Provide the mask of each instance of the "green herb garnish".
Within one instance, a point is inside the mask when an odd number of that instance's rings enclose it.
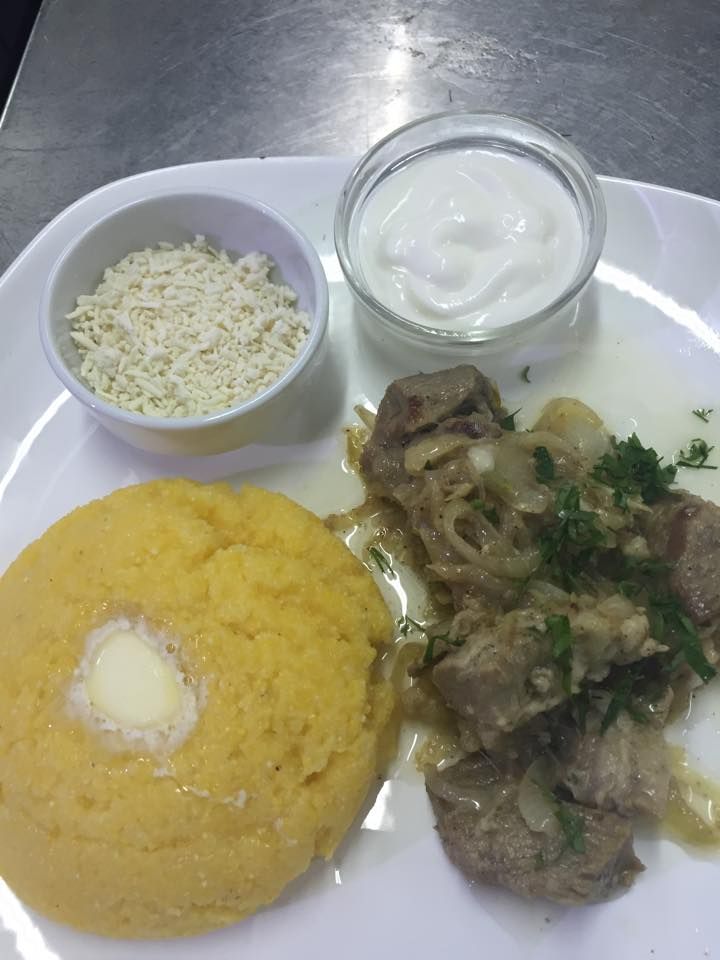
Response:
[[[381,573],[391,579],[394,579],[396,575],[392,567],[390,557],[380,548],[374,546],[370,547],[368,552],[377,565]]]
[[[691,440],[687,453],[684,449],[679,451],[679,457],[676,462],[678,466],[697,469],[717,469],[717,466],[710,465],[706,463],[710,453],[714,450],[714,446],[708,446],[706,442],[700,438],[695,438]]]
[[[549,787],[538,781],[533,781],[553,807],[553,812],[561,828],[564,835],[566,847],[578,853],[585,853],[584,830],[584,821],[581,815],[574,813],[561,801],[557,797]]]
[[[439,641],[443,641],[451,646],[459,647],[463,645],[465,641],[464,638],[452,638],[449,633],[431,635],[426,627],[410,617],[406,615],[397,620],[397,622],[402,636],[407,636],[411,630],[415,630],[422,634],[426,637],[426,647],[422,659],[423,664],[427,664],[431,662],[434,656],[434,652],[435,644]]]
[[[522,380],[526,383],[530,384],[531,382],[529,378],[529,372],[530,366],[528,365],[522,369],[520,376]]]
[[[601,722],[600,731],[603,735],[607,730],[617,719],[623,709],[638,723],[647,723],[646,715],[634,707],[631,701],[632,690],[640,676],[642,667],[638,666],[625,671],[617,685],[613,688],[611,699]]]
[[[433,661],[435,644],[439,641],[443,641],[451,646],[460,647],[465,643],[465,638],[454,638],[450,636],[449,632],[439,635],[430,635],[423,628],[423,633],[425,633],[428,639],[422,660],[425,665]]]
[[[434,654],[434,648],[437,641],[444,640],[448,640],[448,634],[439,635],[427,636],[427,641],[425,650],[422,659],[424,664],[428,664],[433,660]]]
[[[539,539],[540,552],[543,565],[569,590],[575,589],[578,575],[581,574],[589,561],[594,549],[605,541],[605,534],[598,525],[597,516],[594,512],[580,508],[580,489],[574,485],[564,485],[557,490],[554,507],[557,519],[556,524],[541,532]]]
[[[552,646],[551,655],[561,671],[563,689],[569,697],[572,693],[572,681],[573,639],[568,618],[564,615],[552,615],[545,618],[545,623],[552,639]]]
[[[626,510],[628,497],[639,495],[645,503],[652,504],[669,491],[669,485],[674,481],[677,470],[674,465],[660,466],[662,460],[653,448],[644,448],[636,434],[632,433],[626,440],[619,441],[612,439],[613,452],[602,457],[591,472],[594,479],[614,489],[614,503]]]
[[[641,585],[631,580],[620,580],[617,584],[618,590],[622,595],[630,599],[636,596],[642,589]]]
[[[622,560],[622,566],[617,575],[621,578],[617,583],[618,589],[622,594],[629,598],[635,597],[644,589],[649,589],[650,585],[670,570],[672,566],[665,562],[653,559],[640,559],[624,556]]]
[[[659,642],[666,642],[675,650],[669,666],[672,671],[684,662],[706,683],[716,675],[716,670],[705,657],[700,638],[692,622],[682,609],[679,600],[671,594],[662,595],[650,594],[648,613],[652,635]],[[676,643],[672,644],[674,638]]]
[[[554,462],[549,452],[545,446],[537,446],[533,452],[533,456],[535,463],[535,475],[539,482],[547,483],[555,478]]]
[[[649,578],[656,581],[658,577],[667,573],[672,569],[672,564],[667,562],[651,558],[637,558],[629,556],[624,556],[623,560],[625,575],[637,578]]]
[[[559,823],[565,838],[566,845],[575,852],[580,854],[585,853],[584,826],[584,821],[581,815],[575,813],[567,806],[556,799],[556,807],[554,811],[555,816]]]
[[[691,410],[693,414],[704,422],[708,424],[710,415],[713,411],[713,408],[698,408]]]
[[[520,412],[521,408],[518,409],[502,418],[498,421],[501,428],[508,431],[515,431],[516,429],[515,417]]]
[[[475,499],[469,502],[473,509],[480,511],[490,522],[496,525],[499,524],[500,520],[497,510],[494,506],[487,506],[483,500]]]

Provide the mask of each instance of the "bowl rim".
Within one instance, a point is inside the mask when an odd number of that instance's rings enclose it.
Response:
[[[189,187],[154,190],[139,198],[118,204],[78,232],[63,248],[57,257],[45,282],[38,309],[40,340],[47,359],[56,376],[74,396],[95,413],[130,426],[151,430],[178,432],[223,424],[258,409],[274,398],[303,371],[320,346],[328,325],[329,295],[327,280],[318,252],[305,233],[281,213],[266,203],[239,192],[208,187]],[[54,290],[68,259],[98,230],[124,211],[145,205],[157,199],[176,197],[217,197],[231,204],[253,208],[272,221],[294,239],[311,272],[316,302],[315,309],[310,316],[310,326],[307,337],[299,354],[276,381],[251,398],[213,413],[184,417],[164,417],[133,412],[103,400],[72,373],[56,349],[51,332],[52,322],[49,306]]]
[[[336,204],[334,220],[334,239],[337,256],[345,279],[354,294],[367,310],[376,316],[386,328],[409,339],[422,341],[440,348],[487,344],[508,340],[534,328],[558,313],[577,298],[591,279],[603,250],[607,227],[607,212],[603,191],[595,173],[581,152],[561,134],[544,124],[521,114],[458,108],[424,115],[395,128],[379,140],[356,162],[344,183]],[[471,331],[450,330],[421,324],[402,316],[381,302],[363,282],[350,257],[348,240],[350,220],[347,210],[347,196],[364,167],[387,145],[414,128],[453,118],[475,118],[479,121],[508,121],[522,125],[547,137],[566,154],[577,167],[588,191],[595,220],[595,230],[589,236],[587,254],[580,260],[572,281],[556,298],[544,307],[515,321],[495,327]],[[445,136],[428,149],[433,149],[451,138]],[[555,164],[561,169],[565,165],[561,162]],[[573,200],[578,192],[573,190]]]

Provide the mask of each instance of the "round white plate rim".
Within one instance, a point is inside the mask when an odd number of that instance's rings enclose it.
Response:
[[[161,178],[169,173],[173,176],[179,176],[184,172],[215,169],[219,166],[230,168],[239,163],[265,164],[271,167],[282,167],[287,164],[308,165],[325,162],[332,163],[335,172],[345,166],[349,169],[353,161],[349,158],[273,158],[244,161],[225,160],[196,164],[189,164],[138,174],[101,187],[77,201],[61,213],[49,224],[40,233],[20,255],[0,281],[0,294],[2,294],[5,282],[17,274],[45,238],[80,208],[116,189],[157,177]],[[97,956],[110,957],[136,956],[139,951],[143,956],[168,956],[171,951],[174,956],[176,950],[185,955],[191,955],[204,945],[204,941],[190,941],[182,943],[150,944],[144,943],[135,947],[125,943],[119,943],[116,948],[106,941],[97,942]],[[254,948],[261,952],[261,930],[267,930],[267,919],[271,914],[281,920],[283,914],[291,915],[295,924],[299,923],[298,931],[303,931],[304,909],[308,909],[308,900],[301,897],[295,902],[283,902],[274,914],[267,912],[257,918],[257,936],[255,932],[256,921],[249,921],[240,928],[241,932],[236,944],[243,943],[255,952]],[[562,926],[566,934],[564,942],[575,944],[577,934],[585,938],[602,916],[616,916],[611,904],[606,912],[595,913],[584,911],[572,912],[568,915],[560,913],[554,914],[558,927]],[[674,197],[681,201],[692,201],[711,205],[716,211],[720,206],[717,201],[669,188],[646,185],[620,179],[602,178],[603,182],[640,191],[644,195],[650,193],[659,196]],[[423,848],[416,859],[418,867],[426,862],[428,853],[437,858],[437,868],[449,886],[445,889],[457,889],[458,900],[466,896],[464,885],[440,858],[434,839],[430,831],[418,846]],[[519,956],[548,957],[552,955],[553,938],[542,938],[530,948],[528,940],[518,941],[516,948],[509,946],[505,937],[502,953],[496,953],[494,958],[506,958]],[[514,924],[516,915],[515,904],[510,910],[503,898],[485,890],[478,907],[478,924],[481,917],[480,905],[491,904],[492,922],[500,923],[500,929],[509,926],[507,918],[511,916]],[[59,956],[53,949],[44,946],[39,926],[36,931],[40,936],[40,941],[25,940],[25,948],[18,947],[20,955],[35,960],[50,960]],[[208,947],[214,944],[213,955],[222,956],[236,956],[233,929],[223,934],[215,935],[207,941]],[[397,874],[398,866],[397,862],[387,865],[390,877],[408,884],[408,876],[412,871],[413,857],[402,863],[403,873]],[[717,863],[697,864],[697,879],[705,878],[709,885],[717,881]],[[73,957],[73,934],[56,931],[51,941],[66,944],[62,949],[62,957]],[[328,956],[336,956],[331,945],[341,942],[338,938],[342,932],[342,924],[328,924]],[[358,896],[357,890],[368,895],[367,882],[373,880],[369,877],[360,882],[347,888],[347,894]],[[593,943],[587,942],[586,958],[603,956],[602,946],[600,942]],[[662,954],[662,944],[659,937],[655,945],[655,957],[659,960],[663,956],[672,957],[672,953]],[[386,917],[384,921],[386,932],[395,937],[396,932]],[[462,947],[465,938],[461,930],[452,940]],[[536,909],[528,907],[527,915],[535,918],[539,916]],[[702,956],[704,947],[698,939],[699,952],[693,955]],[[408,931],[403,929],[403,942],[407,942]],[[342,898],[346,888],[339,888],[338,897]],[[88,949],[92,949],[93,938],[87,939]],[[420,907],[420,914],[428,909],[429,905]],[[415,895],[421,899],[422,891],[415,891]],[[352,947],[348,955],[357,956]],[[602,939],[602,935],[596,930],[594,934]],[[519,918],[525,923],[523,912]],[[502,929],[503,936],[508,933],[506,929]],[[418,955],[425,956],[421,948]],[[699,926],[696,933],[701,936]],[[485,914],[485,921],[490,918]],[[651,863],[651,871],[655,865]],[[83,952],[83,956],[91,955]],[[475,933],[480,929],[476,926]],[[418,953],[417,947],[413,952]]]

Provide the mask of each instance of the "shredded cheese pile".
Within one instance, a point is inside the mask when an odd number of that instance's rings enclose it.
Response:
[[[299,354],[310,327],[309,315],[296,308],[297,295],[289,286],[272,283],[268,277],[274,262],[264,254],[251,253],[233,262],[225,251],[216,251],[200,236],[178,248],[167,242],[129,255],[105,271],[95,294],[78,296],[76,308],[70,313],[71,335],[81,356],[80,376],[99,397],[117,406],[145,415],[168,417],[197,416],[219,411],[251,398],[275,382]]]

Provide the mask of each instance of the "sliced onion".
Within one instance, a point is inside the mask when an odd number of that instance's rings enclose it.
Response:
[[[491,553],[483,553],[477,565],[490,574],[497,577],[522,580],[530,576],[538,567],[540,563],[540,555],[538,550],[530,550],[510,556],[498,556]]]
[[[481,475],[492,471],[495,466],[495,458],[492,446],[486,443],[477,443],[469,447],[467,451],[467,456],[476,472]]]
[[[453,805],[472,811],[481,817],[491,814],[503,796],[502,786],[496,783],[484,784],[475,783],[470,778],[457,781],[452,778],[442,776],[439,771],[432,768],[427,768],[425,773],[427,785],[435,795]]]
[[[434,464],[447,455],[464,448],[473,442],[470,437],[460,434],[448,434],[431,435],[418,441],[406,449],[404,461],[406,470],[409,474],[419,476],[423,474],[427,464]]]
[[[521,513],[543,514],[552,500],[548,487],[541,487],[537,484],[503,475],[497,471],[486,476],[485,481],[487,489]]]
[[[553,603],[559,605],[566,605],[569,601],[569,597],[568,593],[550,582],[542,580],[534,580],[528,591],[532,596],[542,603]]]
[[[560,825],[556,815],[557,804],[553,800],[550,794],[555,779],[553,775],[552,766],[546,758],[540,757],[533,761],[526,771],[519,785],[517,799],[519,810],[528,827],[532,831],[554,836],[560,832]]]
[[[507,593],[508,589],[507,582],[492,575],[473,564],[453,564],[442,562],[430,564],[427,569],[440,579],[452,584],[465,584],[478,587],[488,599],[500,602]]]
[[[447,489],[446,494],[446,500],[449,502],[455,500],[464,500],[473,492],[474,488],[473,484],[467,482],[463,482]]]
[[[495,457],[495,470],[484,478],[486,486],[518,511],[525,513],[543,513],[552,502],[553,495],[547,486],[538,482],[535,471],[535,464],[531,453],[523,448],[516,442],[513,434],[503,438],[498,444]]]
[[[530,431],[524,431],[507,437],[507,439],[523,449],[532,452],[537,446],[545,446],[554,458],[563,457],[572,458],[575,453],[573,446],[567,441],[556,434],[545,430],[534,430]]]
[[[610,436],[601,418],[590,408],[579,400],[572,398],[557,398],[547,404],[535,425],[534,430],[546,430],[566,440],[589,465],[596,463],[610,448]]]
[[[481,552],[466,541],[457,533],[456,526],[457,521],[473,512],[473,508],[468,505],[466,501],[455,500],[447,504],[442,513],[442,530],[447,541],[457,553],[470,563],[479,563],[482,556]],[[478,519],[477,525],[480,529],[481,534],[485,534],[484,525],[491,526],[485,517]]]
[[[472,521],[482,525],[484,519],[476,518],[474,510],[464,501],[453,501],[445,507],[442,520],[444,535],[449,544],[462,558],[496,576],[517,579],[523,579],[531,575],[540,564],[539,550],[532,548],[519,553],[508,544],[510,552],[504,556],[479,550],[457,533],[456,522],[464,516],[470,516]],[[492,539],[497,540],[497,534]]]
[[[373,410],[361,404],[357,404],[354,408],[355,412],[364,425],[368,430],[372,431],[375,425],[377,415]]]

